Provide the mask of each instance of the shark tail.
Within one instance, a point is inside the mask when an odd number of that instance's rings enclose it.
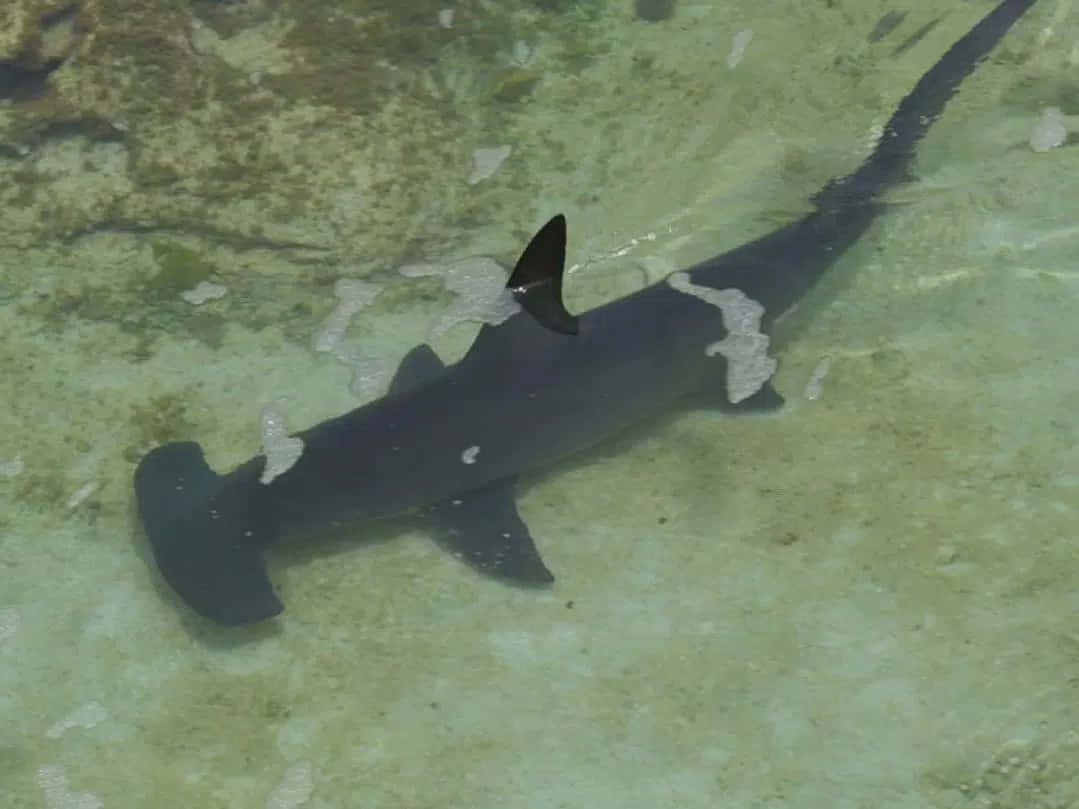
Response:
[[[903,99],[887,123],[872,154],[853,172],[830,182],[812,198],[820,210],[833,211],[868,203],[881,192],[905,180],[914,157],[915,148],[966,77],[970,75],[1019,18],[1033,5],[1036,0],[1003,0],[950,48]]]
[[[262,620],[281,613],[282,607],[267,576],[261,552],[269,543],[268,533],[262,523],[257,487],[238,477],[217,475],[207,464],[200,446],[193,442],[178,442],[155,448],[142,459],[135,473],[135,490],[139,514],[160,572],[175,592],[200,615],[229,626]]]

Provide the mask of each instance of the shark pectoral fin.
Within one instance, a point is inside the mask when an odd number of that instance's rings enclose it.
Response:
[[[562,289],[565,264],[566,220],[561,213],[551,219],[536,233],[519,258],[506,286],[523,309],[544,327],[556,332],[571,335],[577,334],[579,327],[578,318],[572,315],[565,309],[562,298]]]
[[[389,393],[394,394],[409,390],[436,377],[444,370],[445,366],[431,347],[426,344],[420,344],[411,349],[401,361],[390,385]]]
[[[438,543],[483,573],[520,584],[537,585],[549,584],[555,579],[540,557],[527,527],[518,514],[514,497],[514,483],[513,479],[501,481],[435,505],[429,510]]]
[[[782,408],[786,401],[773,387],[771,381],[767,381],[752,395],[736,403],[732,403],[729,399],[725,380],[721,380],[701,391],[695,399],[694,404],[702,408],[714,408],[730,413],[750,413],[771,412]]]

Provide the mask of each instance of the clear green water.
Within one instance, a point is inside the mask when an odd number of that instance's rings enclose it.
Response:
[[[922,145],[914,179],[777,338],[778,386],[790,405],[775,416],[735,419],[708,412],[674,414],[526,484],[519,506],[558,581],[549,592],[518,591],[477,576],[407,526],[385,526],[270,556],[270,572],[288,607],[281,619],[247,630],[221,630],[189,615],[157,578],[134,514],[130,476],[141,453],[164,440],[195,438],[220,470],[257,452],[259,415],[273,404],[296,429],[356,406],[347,363],[312,347],[335,307],[334,281],[362,277],[385,288],[343,334],[365,369],[391,368],[453,304],[436,279],[400,277],[400,266],[487,256],[510,262],[537,225],[559,210],[570,220],[570,309],[584,309],[795,218],[820,184],[854,167],[899,97],[991,4],[914,2],[896,29],[872,44],[866,37],[893,7],[879,2],[677,2],[671,20],[641,22],[629,2],[429,3],[97,0],[36,30],[53,3],[13,0],[0,13],[0,59],[28,62],[27,43],[65,61],[42,88],[9,71],[1,79],[0,188],[0,806],[61,808],[528,807],[979,807],[1058,809],[1079,804],[1077,401],[1076,147],[1034,153],[1026,143],[1043,106],[1077,114],[1072,0],[1042,0],[968,82]],[[475,327],[457,324],[434,342],[447,361],[461,356]],[[510,146],[510,154],[486,179],[474,174],[473,151]],[[180,297],[202,280],[226,287],[225,297],[195,305]],[[803,395],[822,358],[831,362],[816,399]],[[909,48],[900,45],[935,18],[940,22]],[[731,48],[754,32],[739,61]]]

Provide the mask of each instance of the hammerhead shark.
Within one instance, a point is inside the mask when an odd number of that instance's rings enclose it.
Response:
[[[506,285],[519,309],[500,324],[485,323],[465,357],[447,368],[426,343],[413,348],[400,363],[387,395],[296,434],[304,449],[293,465],[266,482],[267,455],[260,454],[224,475],[211,470],[197,442],[174,442],[151,450],[138,464],[134,484],[140,519],[163,578],[196,613],[227,626],[269,619],[283,610],[265,569],[263,551],[283,537],[314,537],[332,525],[417,512],[427,517],[440,543],[478,569],[510,582],[542,586],[554,581],[517,509],[513,495],[519,476],[586,449],[695,395],[722,408],[774,409],[784,401],[767,381],[775,365],[767,355],[767,330],[805,295],[886,208],[880,194],[907,179],[916,146],[961,83],[1036,0],[1003,0],[931,66],[893,113],[872,153],[853,172],[831,181],[812,197],[812,210],[796,221],[625,296],[575,316],[561,302],[567,224],[561,214],[548,221],[525,248]]]

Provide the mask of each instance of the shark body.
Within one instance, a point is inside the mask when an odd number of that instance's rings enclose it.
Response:
[[[484,325],[464,359],[448,368],[426,344],[414,348],[404,359],[386,396],[296,434],[305,444],[298,462],[267,484],[259,482],[267,461],[261,454],[222,476],[209,468],[197,443],[181,441],[153,449],[139,463],[134,482],[139,514],[162,575],[198,614],[228,626],[268,619],[283,610],[264,568],[263,551],[284,536],[317,536],[320,527],[422,510],[442,544],[487,573],[521,583],[542,585],[553,581],[515,507],[514,489],[518,476],[583,450],[636,423],[663,412],[693,393],[711,397],[717,406],[730,406],[725,393],[727,360],[706,350],[730,335],[715,306],[664,281],[573,317],[561,305],[561,286],[565,249],[565,220],[557,215],[535,236],[522,255],[507,285],[523,309],[498,325]],[[808,291],[885,208],[875,197],[906,178],[916,145],[962,81],[1036,0],[1003,0],[947,51],[897,107],[873,153],[854,172],[831,182],[813,197],[814,210],[795,222],[682,271],[681,278],[712,290],[736,290],[764,308],[760,326],[764,332]],[[739,407],[772,408],[783,402],[766,382]]]

